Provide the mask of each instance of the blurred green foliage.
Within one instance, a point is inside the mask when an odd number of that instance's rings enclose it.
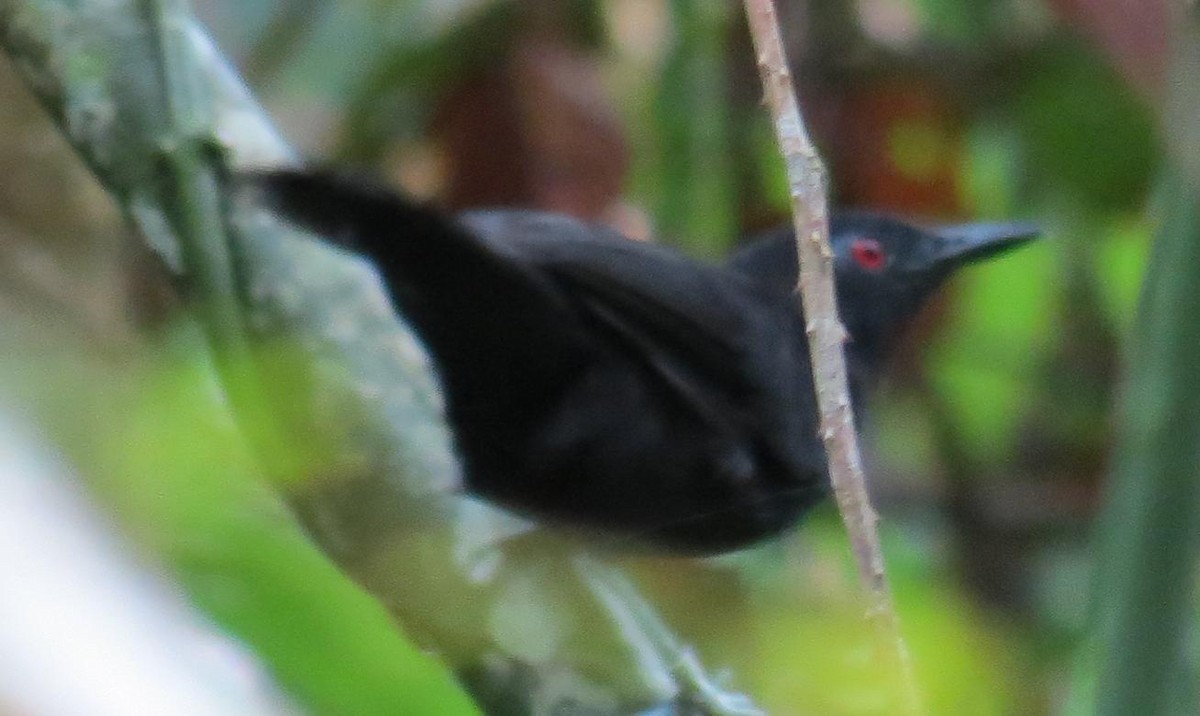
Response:
[[[736,231],[733,210],[736,190],[730,157],[732,124],[724,80],[728,73],[728,44],[738,7],[719,0],[676,0],[669,4],[674,32],[666,50],[651,109],[657,139],[652,176],[643,179],[643,187],[652,188],[656,218],[661,232],[671,241],[686,242],[696,253],[719,257]]]
[[[1029,76],[1016,97],[1015,119],[1025,143],[1030,183],[1068,196],[1098,212],[1135,211],[1141,207],[1156,166],[1158,155],[1151,112],[1095,51],[1070,37],[1034,52],[1023,69]]]
[[[97,491],[140,546],[169,569],[197,606],[254,650],[289,693],[307,712],[324,714],[477,713],[476,709],[437,660],[410,644],[383,607],[341,572],[313,545],[264,476],[232,419],[209,367],[199,360],[195,336],[186,330],[167,338],[165,353],[126,375],[108,375],[109,368],[97,367],[82,380],[82,392],[101,386],[103,409],[83,417],[89,433],[86,445],[74,445],[76,462],[87,465]],[[291,446],[302,452],[305,446],[293,441]],[[122,387],[113,390],[114,376]]]

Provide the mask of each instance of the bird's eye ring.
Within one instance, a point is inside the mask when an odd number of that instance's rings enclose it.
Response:
[[[887,259],[885,251],[877,240],[866,238],[861,238],[854,241],[851,247],[851,254],[855,262],[863,269],[874,272],[881,271],[885,266]]]

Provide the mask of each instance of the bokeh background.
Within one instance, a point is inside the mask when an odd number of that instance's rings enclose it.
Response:
[[[1067,702],[1088,618],[1095,532],[1114,440],[1114,395],[1153,233],[1163,152],[1158,130],[1169,62],[1167,10],[1161,1],[1111,0],[782,0],[781,11],[804,113],[830,170],[833,205],[879,208],[928,221],[1031,218],[1045,229],[1044,241],[955,278],[916,323],[871,404],[863,447],[901,613],[932,713],[1057,713]],[[453,209],[502,205],[542,208],[615,225],[636,240],[658,241],[715,261],[744,236],[788,220],[786,184],[765,111],[741,5],[717,0],[196,0],[196,12],[290,141],[314,161],[371,168],[410,192]],[[300,709],[320,713],[388,713],[398,657],[374,633],[391,626],[364,594],[330,586],[319,608],[289,603],[289,590],[334,576],[333,565],[291,550],[307,540],[298,526],[284,541],[229,517],[228,494],[256,490],[224,467],[216,480],[208,448],[232,428],[193,399],[200,389],[178,377],[199,366],[164,368],[145,336],[169,334],[182,306],[159,261],[146,252],[5,61],[0,68],[0,329],[7,345],[0,366],[15,398],[7,409],[41,434],[41,450],[67,457],[91,504],[202,614],[249,647]],[[714,668],[730,667],[732,683],[775,713],[886,714],[886,697],[862,685],[871,667],[854,572],[836,511],[827,505],[786,542],[709,563],[634,557],[626,565],[679,634]],[[225,599],[248,580],[273,595],[262,601]],[[379,621],[340,628],[338,617],[360,611]],[[349,664],[333,686],[320,681],[337,658]],[[250,555],[233,571],[217,553]],[[291,519],[272,502],[267,521]],[[425,707],[449,710],[435,693]]]

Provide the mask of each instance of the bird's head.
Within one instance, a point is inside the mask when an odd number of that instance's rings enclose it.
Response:
[[[959,268],[1000,254],[1025,243],[1039,235],[1037,227],[1027,223],[972,223],[931,229],[921,228],[884,215],[854,212],[836,215],[831,223],[831,243],[834,251],[839,310],[857,348],[869,356],[882,357],[895,335],[916,313],[935,290]]]
[[[945,279],[965,265],[990,258],[1025,243],[1039,235],[1037,227],[1027,222],[975,223],[926,229],[882,214],[870,212],[840,212],[831,219],[831,244],[834,252],[839,313],[852,338],[851,349],[857,358],[873,364],[884,358],[894,339]],[[766,291],[779,295],[790,294],[797,285],[796,237],[789,226],[771,232],[732,255],[729,266]]]

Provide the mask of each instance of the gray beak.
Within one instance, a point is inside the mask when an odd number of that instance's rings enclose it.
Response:
[[[1040,229],[1034,224],[1027,222],[1009,222],[1005,223],[975,223],[936,228],[931,232],[943,239],[933,259],[948,268],[987,259],[1008,251],[1029,242],[1040,235]]]

